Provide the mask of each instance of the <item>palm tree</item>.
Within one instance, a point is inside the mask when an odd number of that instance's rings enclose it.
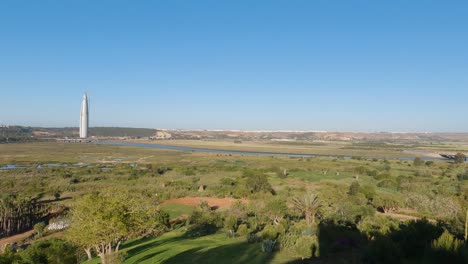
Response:
[[[315,222],[315,217],[318,211],[318,210],[321,206],[317,195],[312,193],[308,193],[302,197],[298,198],[299,197],[294,197],[292,202],[295,209],[301,213],[305,218],[307,224],[311,224]]]

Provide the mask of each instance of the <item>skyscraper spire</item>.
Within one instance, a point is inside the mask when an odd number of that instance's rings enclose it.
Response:
[[[86,92],[83,96],[81,107],[80,118],[80,125],[79,134],[80,138],[87,138],[88,136],[89,119],[88,106],[88,100]]]

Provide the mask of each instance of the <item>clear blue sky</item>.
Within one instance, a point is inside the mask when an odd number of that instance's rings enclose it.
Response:
[[[158,1],[40,1],[2,0],[0,6],[0,123],[39,126],[78,126],[80,102],[84,91],[88,91],[91,98],[91,126],[121,126],[163,128],[208,129],[382,131],[429,131],[468,132],[468,1],[418,1],[414,0],[370,1],[299,0],[289,1],[180,1],[176,0]]]

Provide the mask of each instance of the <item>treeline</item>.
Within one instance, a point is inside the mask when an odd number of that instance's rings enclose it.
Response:
[[[36,222],[44,216],[46,212],[44,204],[39,203],[33,198],[11,195],[6,195],[0,198],[0,238],[3,237],[12,235],[31,229]]]

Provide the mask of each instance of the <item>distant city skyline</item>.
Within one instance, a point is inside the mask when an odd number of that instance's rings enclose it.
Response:
[[[37,2],[0,1],[0,99],[0,124],[51,127],[78,127],[77,111],[80,107],[80,98],[86,90],[92,98],[90,127],[105,126],[181,129],[270,130],[393,132],[468,132],[468,14],[468,1],[406,1],[400,0],[384,2],[366,1],[240,1],[228,2],[204,1],[156,1],[120,2],[115,1]]]

